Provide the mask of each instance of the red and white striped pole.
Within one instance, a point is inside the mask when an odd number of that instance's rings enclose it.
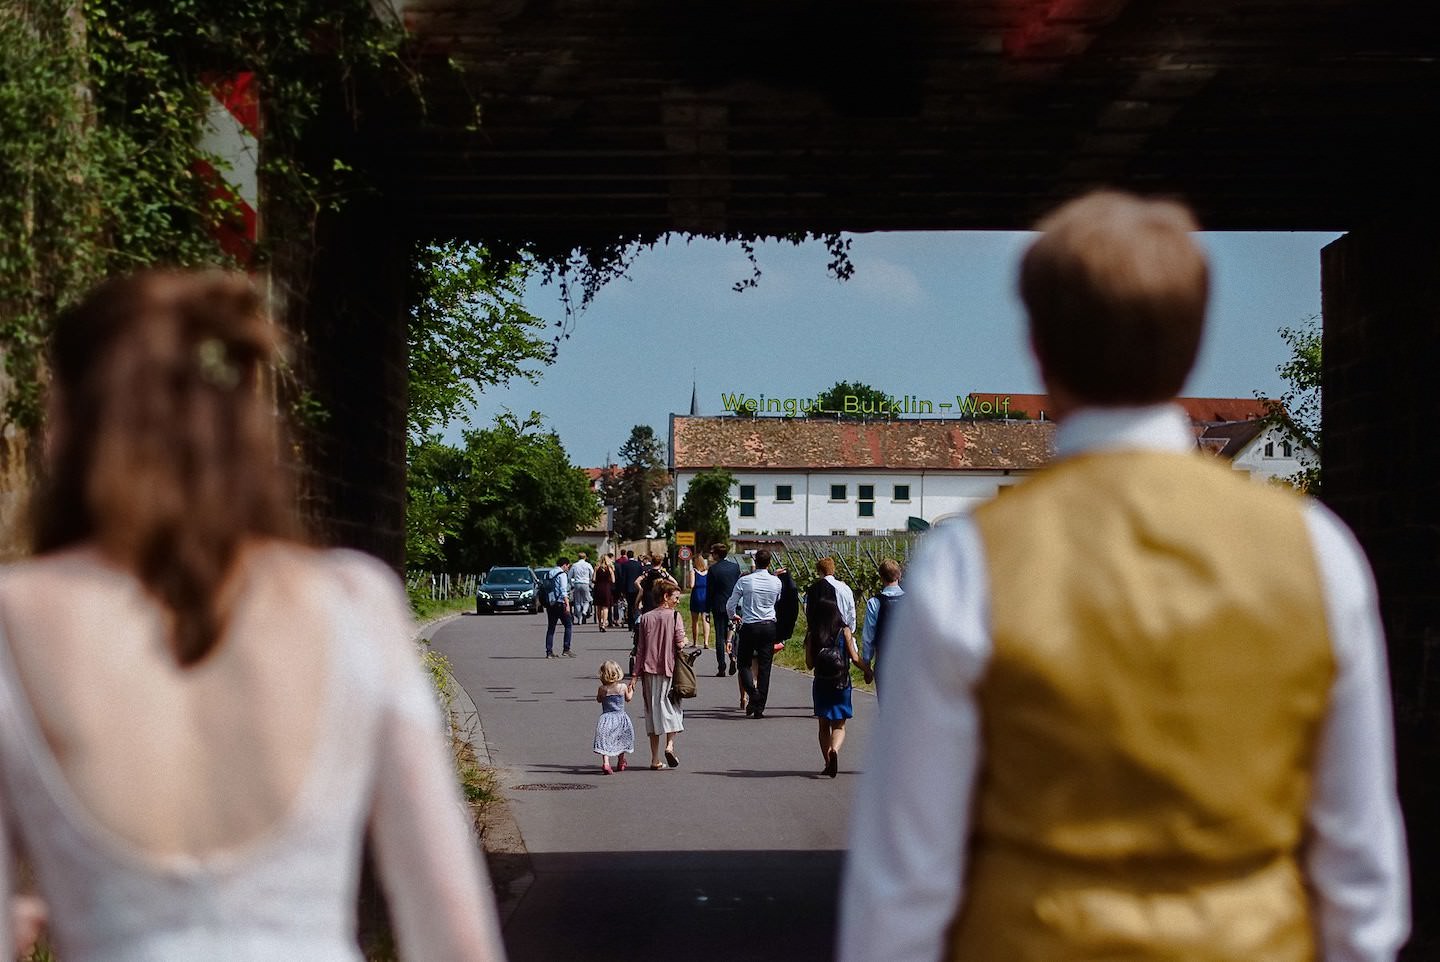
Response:
[[[261,131],[258,86],[253,72],[241,72],[227,77],[210,79],[207,83],[210,99],[198,142],[199,147],[219,163],[213,163],[208,159],[196,162],[197,173],[209,183],[213,197],[222,198],[236,209],[236,215],[217,224],[213,232],[220,247],[244,268],[251,267],[259,234],[259,140]]]

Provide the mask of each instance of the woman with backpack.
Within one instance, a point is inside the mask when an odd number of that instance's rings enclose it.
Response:
[[[818,739],[825,765],[821,775],[833,778],[838,774],[838,753],[844,741],[846,720],[853,717],[852,686],[849,668],[852,663],[861,669],[868,683],[871,676],[856,647],[853,634],[843,620],[834,588],[822,578],[812,587],[806,613],[807,627],[805,638],[806,666],[814,671],[812,694],[814,714],[818,721]]]

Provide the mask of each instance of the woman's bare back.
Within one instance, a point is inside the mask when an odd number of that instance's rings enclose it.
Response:
[[[0,622],[27,702],[71,796],[87,816],[143,853],[156,855],[201,854],[242,847],[280,825],[297,798],[316,756],[333,654],[334,615],[324,604],[339,599],[334,572],[318,562],[317,551],[272,544],[247,551],[225,591],[233,601],[226,635],[210,656],[193,666],[180,668],[168,644],[168,615],[134,577],[105,562],[95,550],[73,550],[10,568],[0,580]]]

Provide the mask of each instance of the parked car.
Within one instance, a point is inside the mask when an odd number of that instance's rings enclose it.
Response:
[[[493,567],[488,571],[477,589],[476,602],[476,614],[493,614],[500,611],[521,611],[533,614],[540,610],[540,602],[537,596],[538,583],[535,575],[530,568],[521,566],[507,567]]]

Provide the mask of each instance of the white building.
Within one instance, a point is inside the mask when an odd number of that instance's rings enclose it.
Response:
[[[820,419],[673,416],[670,425],[670,463],[678,505],[697,473],[723,467],[737,478],[736,505],[730,509],[731,530],[737,534],[808,535],[866,535],[908,530],[912,517],[932,524],[970,509],[1050,460],[1054,423],[1033,421],[965,421],[924,419],[866,422]]]
[[[739,502],[730,509],[730,528],[737,535],[851,536],[888,534],[912,529],[916,518],[931,525],[968,511],[1044,465],[1053,457],[1053,420],[960,420],[921,418],[870,421],[774,417],[702,416],[671,415],[669,437],[669,464],[674,483],[672,504],[679,505],[696,474],[721,467],[734,475],[739,485],[731,493]],[[1316,457],[1283,428],[1261,419],[1269,402],[1251,398],[1177,398],[1191,419],[1198,449],[1231,460],[1235,469],[1261,481],[1290,478]],[[1048,415],[1050,405],[1043,395],[975,395],[974,400],[1009,401],[1012,410]]]
[[[1288,480],[1319,461],[1314,450],[1304,445],[1286,428],[1266,421],[1254,420],[1206,426],[1198,438],[1201,448],[1231,461],[1234,468],[1261,482]]]

